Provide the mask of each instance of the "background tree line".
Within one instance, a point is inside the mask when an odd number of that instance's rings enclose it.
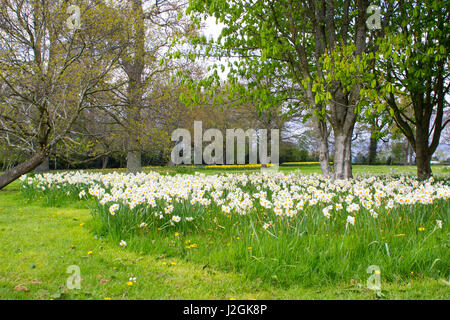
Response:
[[[0,175],[0,188],[39,166],[46,167],[50,158],[57,167],[77,168],[93,166],[126,166],[129,173],[141,172],[142,164],[166,164],[174,143],[170,141],[170,133],[177,128],[191,128],[194,120],[202,120],[205,128],[278,128],[282,130],[281,161],[319,160],[324,175],[337,179],[351,178],[354,160],[375,164],[380,145],[386,145],[388,139],[408,142],[407,159],[416,162],[418,178],[425,179],[432,175],[430,163],[450,120],[448,98],[450,85],[448,68],[449,30],[449,13],[445,1],[329,0],[295,2],[288,0],[205,1],[199,0],[182,1],[168,0],[86,1],[0,0],[0,144],[4,174]],[[225,26],[218,39],[206,39],[202,33],[203,19],[212,15]],[[81,25],[75,29],[68,28],[68,5],[78,5],[81,10]],[[370,5],[379,5],[383,14],[379,29],[369,29]],[[367,150],[357,147],[362,138],[369,141]],[[391,157],[392,163],[397,162],[394,142]],[[229,70],[226,79],[221,78],[218,71]],[[211,67],[207,62],[212,58],[216,60]]]

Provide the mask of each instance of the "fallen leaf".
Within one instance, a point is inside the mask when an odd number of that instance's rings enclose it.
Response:
[[[28,292],[29,290],[28,288],[24,286],[19,285],[15,287],[14,290],[15,292],[19,292],[23,291]]]

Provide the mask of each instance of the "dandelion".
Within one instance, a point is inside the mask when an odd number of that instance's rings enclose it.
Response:
[[[93,251],[88,251],[87,254],[89,255],[93,254]]]
[[[426,229],[423,227],[419,227],[418,229],[419,231],[423,231]]]
[[[133,282],[132,281],[128,281],[127,284],[127,286],[132,286],[133,284]]]

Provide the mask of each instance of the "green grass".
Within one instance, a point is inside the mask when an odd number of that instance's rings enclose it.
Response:
[[[202,166],[189,165],[184,166],[168,167],[144,167],[142,171],[146,172],[155,171],[164,174],[164,173],[173,174],[192,174],[198,171],[208,174],[214,174],[223,173],[224,171],[236,173],[243,172],[257,172],[261,169],[246,168],[238,169],[240,168],[227,169],[205,168]],[[416,166],[392,165],[393,166],[384,165],[377,165],[373,166],[365,165],[353,165],[353,172],[355,175],[368,173],[375,174],[384,174],[388,173],[403,174],[416,174]],[[316,173],[320,175],[321,171],[320,166],[316,164],[305,164],[301,165],[282,165],[278,168],[283,171],[298,171],[305,174],[312,174]],[[441,165],[433,165],[432,170],[435,175],[441,175],[450,172],[449,166]],[[100,172],[104,173],[117,172],[126,172],[126,168],[118,168],[116,169],[89,169],[83,170],[89,172]],[[58,170],[50,172],[59,172],[66,171],[68,170]]]
[[[379,299],[373,291],[366,289],[366,278],[360,272],[349,278],[336,279],[333,283],[318,280],[314,285],[310,279],[288,272],[289,268],[264,276],[265,265],[256,263],[246,265],[242,263],[250,245],[257,249],[250,239],[236,239],[244,230],[236,229],[232,232],[214,239],[196,234],[182,233],[177,238],[171,233],[147,235],[133,235],[126,239],[129,245],[124,249],[117,244],[121,235],[101,234],[101,225],[91,217],[88,207],[93,204],[68,198],[49,201],[44,198],[36,198],[28,203],[18,189],[19,184],[15,183],[5,191],[0,192],[0,235],[2,242],[0,253],[0,299],[230,299]],[[418,268],[415,273],[407,277],[396,277],[382,269],[382,299],[449,299],[448,282],[435,274],[424,275]],[[71,265],[78,265],[81,271],[82,281],[80,290],[70,290],[66,288],[67,268]],[[266,241],[256,257],[278,250],[282,252],[287,248],[270,247],[272,242]],[[304,264],[305,268],[327,262],[316,260],[318,256]],[[199,245],[196,249],[183,249],[186,239]],[[137,277],[137,282],[132,286],[126,285],[130,276]],[[287,256],[282,265],[286,267],[290,263]],[[418,251],[425,253],[430,248],[426,246]],[[443,262],[448,264],[448,256],[444,255]],[[367,268],[365,261],[360,271]],[[355,247],[356,251],[368,249]],[[312,273],[305,269],[303,275]],[[266,264],[273,257],[267,256]],[[338,267],[332,263],[329,268]]]

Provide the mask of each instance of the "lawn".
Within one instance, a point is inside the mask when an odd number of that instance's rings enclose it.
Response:
[[[311,278],[309,270],[301,269],[309,264],[298,264],[298,274],[276,270],[276,264],[268,261],[277,250],[287,250],[271,244],[269,236],[260,239],[267,249],[258,248],[259,254],[250,255],[261,259],[261,253],[266,254],[266,266],[261,266],[256,262],[246,264],[248,257],[245,253],[257,249],[255,240],[245,238],[245,228],[230,228],[231,232],[192,232],[185,230],[139,233],[106,232],[101,220],[91,214],[96,208],[95,200],[82,201],[72,196],[51,198],[44,193],[29,200],[20,190],[20,183],[15,183],[0,193],[0,235],[2,242],[0,253],[0,299],[381,299],[448,299],[448,232],[439,238],[419,232],[407,239],[401,237],[392,241],[389,258],[400,253],[407,262],[397,261],[381,272],[382,291],[377,293],[367,288],[366,281],[369,275],[364,273],[368,265],[366,259],[380,255],[380,259],[386,259],[384,246],[372,256],[364,256],[364,264],[353,278],[348,270],[342,270],[341,276],[330,276],[329,270],[323,275],[324,281],[318,281],[320,273]],[[81,272],[81,289],[68,289],[66,282],[68,278],[67,267],[77,265]],[[424,219],[434,211],[444,210],[444,227],[448,222],[448,200],[437,207],[422,210],[418,215]],[[383,166],[371,167],[355,167],[355,173],[386,173],[392,169]],[[282,170],[298,169],[307,173],[318,172],[317,166],[297,167]],[[352,246],[352,240],[339,242],[339,247],[359,249]],[[397,270],[395,264],[413,266],[412,270]],[[395,167],[396,172],[415,170],[408,167]],[[324,239],[314,242],[310,240],[312,245],[327,245]],[[411,250],[411,241],[423,247]],[[273,271],[270,275],[260,272],[266,267]],[[124,248],[118,244],[124,238],[128,245]],[[209,243],[223,241],[223,248],[217,244]],[[286,238],[285,244],[292,243],[292,238]],[[218,171],[209,169],[204,171],[212,174]],[[330,267],[339,268],[334,260]],[[315,266],[320,271],[327,271],[322,268]],[[319,257],[311,254],[310,259]],[[204,225],[207,230],[212,225]]]

